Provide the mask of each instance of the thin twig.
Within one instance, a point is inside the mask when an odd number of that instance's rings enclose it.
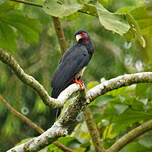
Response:
[[[12,1],[25,4],[38,7],[43,7],[43,5],[32,2],[21,0],[9,0]]]
[[[72,103],[64,113],[59,120],[56,121],[51,128],[50,128],[42,134],[41,135],[37,137],[32,139],[25,143],[17,146],[7,151],[10,152],[17,152],[21,151],[24,152],[37,151],[41,149],[54,141],[58,138],[62,136],[63,136],[67,135],[70,129],[72,129],[72,127],[76,125],[76,117],[82,110],[84,106],[85,97],[85,93],[83,89],[82,91],[81,89],[80,94],[77,99],[76,102]],[[75,108],[75,112],[74,110]]]
[[[152,81],[152,72],[143,72],[139,73],[133,74],[128,74],[109,80],[106,81],[89,90],[85,96],[84,90],[82,90],[80,91],[82,95],[71,103],[68,107],[67,109],[58,121],[55,122],[54,125],[41,135],[21,145],[15,147],[9,150],[8,152],[12,152],[14,149],[17,152],[21,150],[24,152],[24,148],[27,147],[28,147],[28,151],[37,150],[38,150],[43,147],[54,141],[58,138],[66,135],[72,131],[77,123],[76,124],[76,119],[79,113],[84,110],[85,107],[92,101],[99,96],[108,92],[112,90],[117,89],[123,86],[127,86],[136,83],[151,83]]]
[[[13,114],[25,122],[27,123],[25,124],[27,124],[32,128],[41,134],[45,131],[39,127],[39,126],[34,123],[29,119],[27,117],[20,113],[16,110],[9,104],[8,103],[2,96],[1,94],[0,96],[0,100]]]
[[[59,148],[65,152],[73,152],[71,149],[65,146],[59,142],[57,141],[56,141],[52,144],[54,144]]]

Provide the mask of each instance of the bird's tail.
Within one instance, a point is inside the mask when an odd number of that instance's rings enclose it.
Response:
[[[63,86],[60,88],[53,88],[52,93],[52,95],[50,95],[54,98],[57,98],[62,91],[71,84],[73,83],[73,79],[71,80]],[[60,114],[61,112],[61,108],[57,108],[56,113],[56,120],[57,118]]]
[[[52,93],[52,95],[50,95],[54,98],[57,98],[61,92],[61,89],[59,88],[53,88]]]
[[[52,93],[52,95],[50,95],[54,98],[57,98],[62,91],[62,90],[57,88],[53,88]],[[56,121],[61,112],[61,108],[56,108]]]

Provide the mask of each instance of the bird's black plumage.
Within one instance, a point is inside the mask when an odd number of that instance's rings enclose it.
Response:
[[[79,41],[74,44],[74,46],[73,46],[66,51],[62,57],[58,66],[55,72],[51,82],[51,85],[53,89],[52,92],[52,96],[53,98],[57,98],[60,93],[71,84],[74,83],[75,76],[88,64],[94,52],[94,48],[90,38],[87,32],[82,30],[81,30],[75,33],[76,38],[77,36],[80,37]]]

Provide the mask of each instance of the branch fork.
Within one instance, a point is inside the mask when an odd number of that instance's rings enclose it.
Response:
[[[45,132],[39,136],[34,138],[31,140],[21,145],[15,147],[7,151],[10,152],[18,152],[37,151],[54,141],[59,137],[64,136],[71,132],[74,128],[77,123],[75,123],[77,117],[80,112],[84,110],[87,105],[98,97],[112,90],[117,89],[124,86],[128,86],[135,83],[152,83],[152,72],[142,72],[140,73],[130,74],[126,74],[122,76],[119,76],[110,80],[105,81],[102,83],[91,89],[85,93],[85,90],[80,90],[80,95],[77,97],[73,103],[71,103],[65,112],[58,121],[54,123],[54,125]],[[77,84],[73,84],[71,85],[61,93],[57,99],[51,98],[47,92],[41,84],[31,76],[30,76],[23,71],[23,70],[12,56],[12,55],[0,49],[0,60],[6,64],[11,68],[21,81],[33,88],[40,96],[45,104],[54,107],[61,107],[73,92],[78,91],[81,87]],[[147,130],[148,130],[152,129],[152,126],[150,122]],[[135,138],[134,137],[133,135],[129,140],[130,141]],[[141,133],[145,132],[146,128],[145,130]]]

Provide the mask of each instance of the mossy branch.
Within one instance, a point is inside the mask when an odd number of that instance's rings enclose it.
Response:
[[[8,103],[5,98],[1,95],[0,96],[0,102],[2,102],[8,109],[9,110],[16,116],[26,123],[26,124],[35,130],[39,133],[41,134],[44,133],[44,130],[38,126],[38,125],[33,122],[28,118],[19,112],[15,109],[9,104]],[[71,152],[73,151],[69,148],[60,143],[61,142],[56,141],[52,144],[54,144],[59,148],[65,152]]]
[[[61,93],[57,99],[55,99],[49,96],[48,92],[45,89],[35,78],[25,73],[24,71],[17,62],[11,54],[6,51],[5,51],[0,48],[0,59],[1,61],[9,66],[20,80],[24,83],[33,88],[39,95],[45,104],[49,106],[56,107],[62,107],[64,103],[69,97],[72,93],[76,91],[80,88],[79,85],[75,85],[75,84],[70,86],[65,90]]]
[[[15,147],[8,151],[9,152],[16,152],[20,151],[20,150],[24,152],[25,147],[28,147],[27,151],[32,151],[33,149],[36,151],[40,149],[40,147],[44,147],[48,144],[52,142],[58,138],[62,136],[64,136],[71,132],[77,123],[76,124],[76,119],[79,113],[84,110],[87,105],[97,97],[107,92],[112,90],[117,89],[123,86],[128,86],[135,83],[151,83],[152,81],[152,72],[144,72],[140,73],[132,74],[128,74],[109,80],[108,80],[98,85],[87,92],[85,96],[85,90],[81,90],[80,93],[79,97],[77,97],[73,103],[69,105],[69,107],[67,109],[58,121],[54,123],[54,125],[49,129],[41,135],[28,142],[21,145]],[[141,135],[144,131],[145,132],[144,128],[140,133]],[[147,125],[151,128],[151,123]]]

